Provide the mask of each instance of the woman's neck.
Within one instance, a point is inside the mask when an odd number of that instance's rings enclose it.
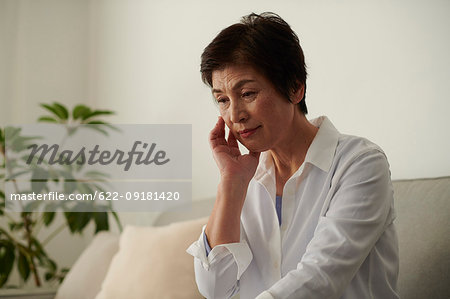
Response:
[[[303,114],[302,114],[296,117],[291,130],[289,130],[284,139],[278,146],[270,150],[274,163],[276,172],[277,190],[277,195],[281,195],[285,183],[298,169],[303,163],[309,148],[319,129],[310,123]]]

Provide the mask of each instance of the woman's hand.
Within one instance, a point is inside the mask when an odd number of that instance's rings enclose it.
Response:
[[[225,138],[225,123],[221,116],[210,134],[210,143],[213,153],[214,158],[219,168],[221,176],[221,180],[219,184],[215,203],[207,224],[205,231],[209,243],[212,248],[220,244],[236,243],[240,241],[240,217],[247,191],[248,185],[256,170],[259,159],[259,153],[251,152],[249,154],[241,155],[237,141],[231,130],[228,137],[228,142]]]
[[[228,142],[225,138],[225,123],[222,117],[220,117],[210,134],[209,140],[213,155],[217,165],[218,165],[222,180],[239,180],[248,184],[255,173],[258,163],[260,153],[252,152],[242,155],[239,149],[237,140],[230,129],[228,137]]]

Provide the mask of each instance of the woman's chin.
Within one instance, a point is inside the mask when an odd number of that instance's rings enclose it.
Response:
[[[245,143],[240,143],[250,152],[255,152],[255,153],[267,151],[269,149],[259,145],[248,142],[243,142]]]

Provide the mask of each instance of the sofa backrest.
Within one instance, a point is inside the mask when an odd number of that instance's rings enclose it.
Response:
[[[398,286],[400,297],[408,299],[431,298],[450,298],[450,176],[440,178],[394,181],[394,194],[397,217],[395,221],[397,229],[399,242],[400,268]]]
[[[396,213],[397,217],[395,221],[397,228],[399,242],[400,268],[398,287],[401,298],[409,299],[436,298],[450,298],[450,176],[441,178],[406,180],[393,181]],[[167,212],[160,215],[154,225],[159,226],[178,221],[193,219],[209,215],[214,203],[214,198],[207,199],[193,202],[192,209],[176,212]]]
[[[169,211],[161,213],[157,218],[153,224],[153,226],[162,226],[170,224],[175,222],[184,221],[195,219],[207,216],[209,216],[212,210],[214,204],[215,198],[213,197],[204,199],[191,202],[193,204],[185,208],[181,207],[178,211]]]

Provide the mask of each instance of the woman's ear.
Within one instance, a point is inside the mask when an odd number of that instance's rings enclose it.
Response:
[[[299,83],[298,86],[297,90],[294,92],[293,93],[290,100],[291,100],[291,103],[296,104],[300,103],[304,96],[304,84]]]

